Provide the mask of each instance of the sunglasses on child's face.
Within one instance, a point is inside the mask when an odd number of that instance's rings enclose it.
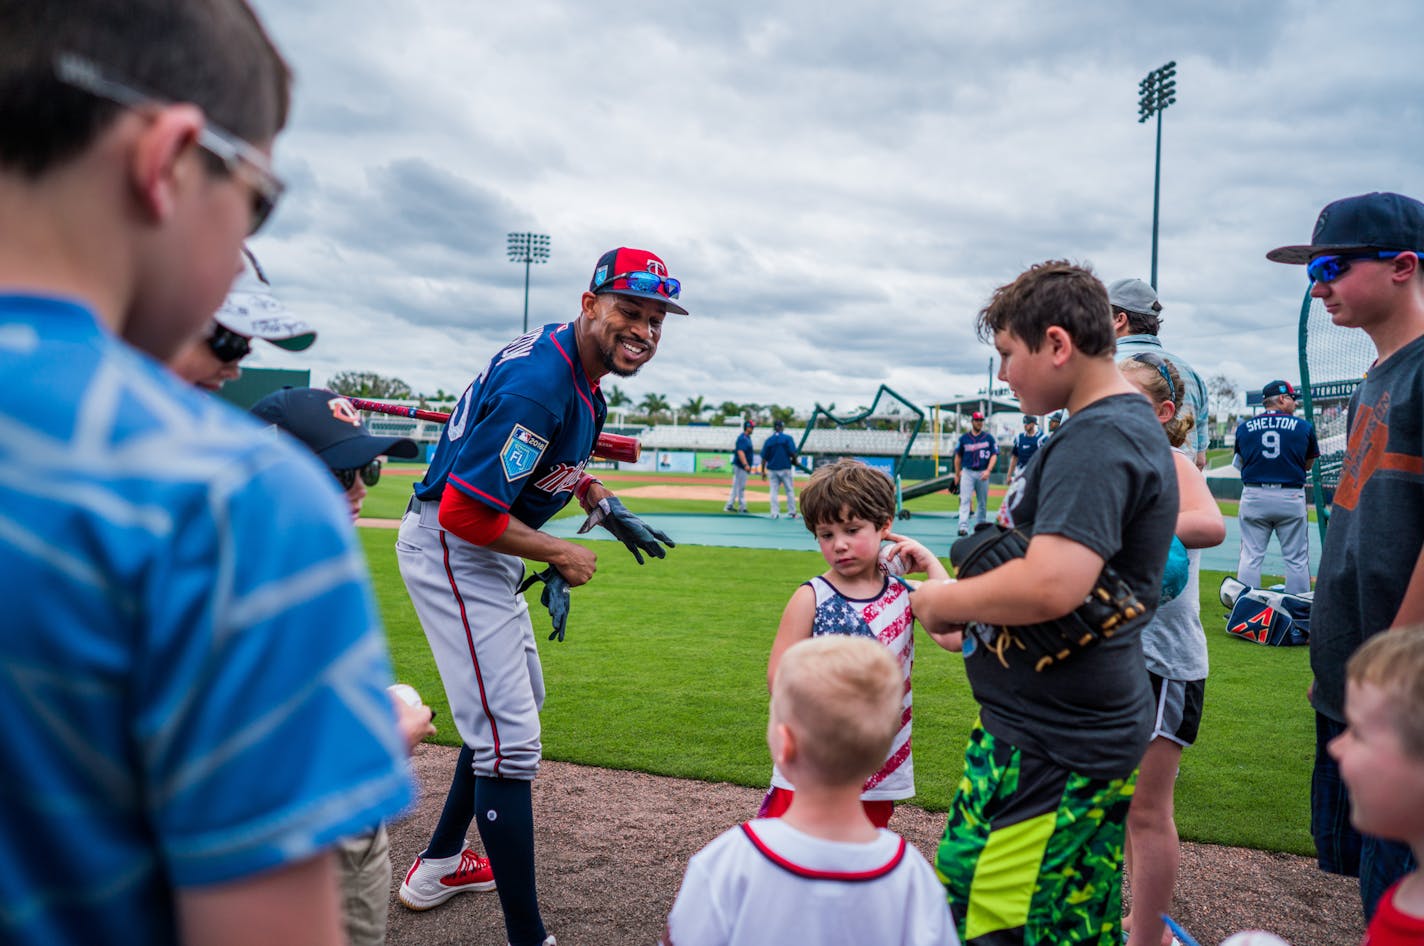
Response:
[[[1405,251],[1375,251],[1366,253],[1333,254],[1318,256],[1309,261],[1306,267],[1307,275],[1313,282],[1328,283],[1335,281],[1349,270],[1351,262],[1366,260],[1382,260],[1393,259]]]
[[[220,325],[216,325],[205,341],[211,352],[218,360],[228,364],[236,362],[247,356],[251,350],[250,339]]]
[[[379,460],[373,460],[363,466],[358,468],[334,470],[332,472],[345,490],[352,489],[358,476],[367,487],[373,487],[379,482],[381,466]]]

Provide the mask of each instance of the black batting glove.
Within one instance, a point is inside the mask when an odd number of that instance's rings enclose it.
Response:
[[[521,595],[536,582],[543,582],[545,586],[541,593],[540,602],[549,612],[553,629],[547,639],[562,642],[564,638],[570,605],[570,587],[567,581],[553,565],[549,565],[545,570],[529,574],[518,587],[517,592]]]
[[[664,533],[649,526],[630,512],[617,497],[608,497],[599,501],[579,531],[583,534],[595,525],[601,525],[611,533],[628,548],[640,565],[644,564],[643,551],[656,558],[664,558],[667,552],[662,546],[675,547],[675,542]]]

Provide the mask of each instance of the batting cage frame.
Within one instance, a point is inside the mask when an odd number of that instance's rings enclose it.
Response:
[[[887,396],[907,408],[916,418],[905,446],[899,457],[894,460],[891,479],[895,482],[897,513],[901,510],[900,483],[901,474],[916,438],[925,424],[926,416],[924,410],[882,382],[878,388],[870,406],[855,414],[839,418],[828,408],[816,402],[797,446],[797,456],[803,456],[806,451],[806,444],[816,431],[818,419],[823,415],[835,428],[844,428],[873,416],[882,399]]]
[[[1305,417],[1315,428],[1321,454],[1311,466],[1310,477],[1322,543],[1327,531],[1334,491],[1339,483],[1348,440],[1348,412],[1351,398],[1376,357],[1375,349],[1367,334],[1361,330],[1336,326],[1323,305],[1310,294],[1313,283],[1307,288],[1300,310],[1298,341],[1299,362]]]

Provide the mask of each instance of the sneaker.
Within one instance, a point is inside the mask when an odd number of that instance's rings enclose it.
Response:
[[[732,504],[729,503],[724,506],[724,511],[728,513],[734,512],[734,508]]]
[[[965,529],[958,529],[958,536],[963,537],[968,535],[968,531]]]
[[[741,506],[739,510],[740,514],[745,514],[749,513],[749,509],[745,506]]]
[[[770,518],[774,520],[780,518],[780,513],[776,512],[770,513]]]
[[[555,938],[551,933],[542,942],[541,946],[557,946]]]
[[[431,909],[458,894],[476,891],[487,891],[495,888],[496,884],[489,860],[467,846],[460,854],[440,859],[417,857],[399,888],[398,897],[401,903],[411,910],[421,911]]]
[[[798,519],[798,513],[794,511],[788,513],[788,519]]]

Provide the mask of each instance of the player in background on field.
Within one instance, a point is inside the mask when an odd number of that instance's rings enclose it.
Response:
[[[325,463],[344,490],[353,523],[359,515],[369,487],[379,480],[380,466],[376,459],[385,454],[413,460],[419,453],[418,444],[407,438],[373,437],[362,423],[358,412],[347,399],[329,390],[306,388],[287,388],[262,397],[250,410],[254,416],[294,436]],[[384,823],[372,829],[342,840],[338,846],[344,924],[349,946],[382,946],[386,939],[391,881],[388,832]],[[433,711],[425,704],[408,702],[392,687],[389,691],[401,734],[409,751],[437,730],[432,723]]]
[[[1059,260],[1036,265],[998,290],[978,318],[980,337],[993,342],[1001,359],[999,378],[1009,384],[1028,414],[1068,409],[1070,417],[1009,489],[997,523],[1028,536],[1026,555],[957,582],[925,580],[912,595],[914,614],[944,647],[964,650],[966,673],[981,711],[966,748],[964,778],[953,800],[936,864],[965,942],[1116,942],[1119,934],[1124,829],[1137,768],[1154,729],[1151,693],[1139,636],[1155,609],[1179,505],[1170,447],[1149,404],[1117,369],[1106,288],[1088,270]],[[1035,658],[1014,646],[1006,627],[1018,628],[1037,647],[1034,624],[1071,619],[1109,564],[1142,607],[1130,615],[1120,610],[1114,633],[1039,670]]]
[[[751,435],[756,423],[748,417],[743,423],[742,430],[736,440],[732,457],[733,469],[733,483],[724,511],[744,513],[748,512],[745,497],[745,489],[750,474],[756,472],[755,455]]]
[[[774,432],[763,444],[761,451],[763,478],[769,480],[769,491],[771,518],[780,518],[780,491],[785,493],[789,518],[797,518],[796,496],[793,485],[793,468],[798,460],[795,441],[784,431],[785,423],[778,418],[774,423]]]
[[[1170,907],[1180,859],[1179,839],[1174,817],[1174,787],[1183,750],[1195,742],[1202,716],[1208,664],[1207,642],[1203,630],[1161,620],[1161,610],[1142,631],[1142,645],[1154,701],[1154,729],[1143,758],[1128,815],[1126,861],[1133,894],[1133,910],[1123,921],[1124,931],[1138,930],[1138,943],[1172,946],[1174,938],[1159,916]],[[1182,413],[1184,382],[1174,363],[1153,352],[1145,351],[1118,362],[1123,375],[1148,398],[1172,447],[1179,497],[1173,551],[1168,560],[1181,563],[1177,572],[1184,581],[1188,570],[1186,549],[1212,548],[1225,540],[1225,522],[1200,470],[1179,449],[1187,440],[1195,420],[1190,413]]]
[[[986,523],[990,476],[998,460],[998,447],[993,435],[984,430],[984,414],[975,410],[971,416],[971,432],[961,434],[953,454],[954,475],[958,485],[959,504],[958,535],[968,535],[971,498],[977,511],[977,523]]]
[[[1365,917],[1369,919],[1382,892],[1417,863],[1408,846],[1355,831],[1348,822],[1349,794],[1326,747],[1344,729],[1345,661],[1367,638],[1393,627],[1424,623],[1424,395],[1424,266],[1424,203],[1395,193],[1372,193],[1333,201],[1319,213],[1310,245],[1282,246],[1267,253],[1268,260],[1305,266],[1312,296],[1322,303],[1336,326],[1362,329],[1374,342],[1378,357],[1350,399],[1347,448],[1322,551],[1312,609],[1310,653],[1314,681],[1309,699],[1316,712],[1317,749],[1312,784],[1312,829],[1322,870],[1360,877]]]
[[[786,606],[768,659],[768,687],[772,689],[783,654],[800,640],[828,634],[858,635],[880,642],[895,658],[903,676],[902,723],[881,766],[865,780],[861,796],[867,815],[878,828],[887,826],[896,801],[915,795],[911,748],[912,670],[914,654],[914,618],[910,610],[910,585],[899,575],[923,572],[931,578],[949,578],[943,564],[921,543],[891,532],[896,509],[894,487],[889,477],[857,460],[843,459],[817,469],[801,496],[805,526],[816,538],[829,570],[799,586]],[[790,807],[796,786],[785,771],[774,767],[771,787],[759,811],[759,817],[778,817]]]
[[[1022,475],[1023,470],[1042,444],[1046,435],[1039,432],[1037,426],[1037,418],[1032,415],[1023,415],[1024,430],[1015,436],[1010,456],[1007,478],[1011,481]]]
[[[1413,853],[1414,867],[1382,894],[1361,946],[1415,946],[1424,941],[1424,874],[1416,868],[1424,849],[1424,757],[1424,625],[1413,625],[1371,638],[1348,661],[1346,673],[1346,727],[1327,746],[1350,792],[1350,821],[1357,830],[1408,845]]]
[[[288,351],[303,351],[312,345],[318,335],[312,327],[293,316],[283,303],[273,294],[266,276],[252,251],[244,246],[242,253],[243,269],[222,304],[201,336],[193,339],[168,361],[168,366],[181,378],[205,390],[216,392],[225,384],[242,376],[239,364],[250,352],[252,338],[260,338]]]
[[[1293,415],[1299,398],[1294,388],[1285,380],[1275,380],[1262,388],[1264,413],[1243,421],[1236,427],[1233,465],[1240,469],[1243,488],[1239,511],[1241,540],[1237,579],[1252,588],[1260,587],[1262,562],[1272,533],[1277,534],[1286,568],[1285,592],[1300,595],[1310,591],[1308,519],[1304,488],[1309,466],[1320,453],[1313,424]]]
[[[835,634],[797,642],[782,654],[773,681],[767,740],[774,764],[799,786],[789,809],[780,818],[760,818],[726,831],[691,858],[661,941],[662,946],[761,946],[765,944],[876,944],[880,946],[959,946],[942,888],[924,857],[896,833],[873,825],[860,803],[862,782],[877,769],[900,732],[904,690],[902,668],[887,649],[867,638]]]
[[[467,388],[446,424],[426,476],[416,487],[396,542],[398,565],[435,658],[463,745],[442,814],[427,848],[415,859],[397,893],[403,905],[427,910],[460,893],[488,888],[495,880],[511,946],[552,944],[538,906],[531,788],[543,753],[539,719],[546,688],[523,589],[537,577],[545,583],[541,598],[550,613],[556,637],[563,639],[570,589],[590,581],[596,570],[595,552],[540,530],[573,498],[630,549],[641,565],[643,552],[661,559],[672,540],[636,519],[603,484],[584,470],[608,413],[599,381],[608,374],[630,377],[655,356],[667,313],[687,314],[677,302],[681,286],[655,253],[623,247],[602,255],[573,320],[541,326],[505,345]],[[487,864],[465,842],[473,820],[489,856]],[[526,580],[523,558],[551,566]]]
[[[1063,412],[1057,411],[1049,415],[1047,423],[1047,429],[1044,434],[1045,439],[1055,434],[1061,426],[1063,419]]]
[[[161,365],[201,331],[233,283],[243,241],[263,223],[283,191],[269,154],[288,112],[290,73],[250,7],[240,0],[72,0],[52,3],[0,2],[0,283],[0,370],[8,396],[0,412],[0,568],[17,589],[0,626],[3,804],[0,816],[0,943],[333,945],[343,941],[333,846],[405,809],[414,794],[389,699],[390,667],[361,552],[332,476],[306,450],[264,433],[252,418],[175,377]]]

